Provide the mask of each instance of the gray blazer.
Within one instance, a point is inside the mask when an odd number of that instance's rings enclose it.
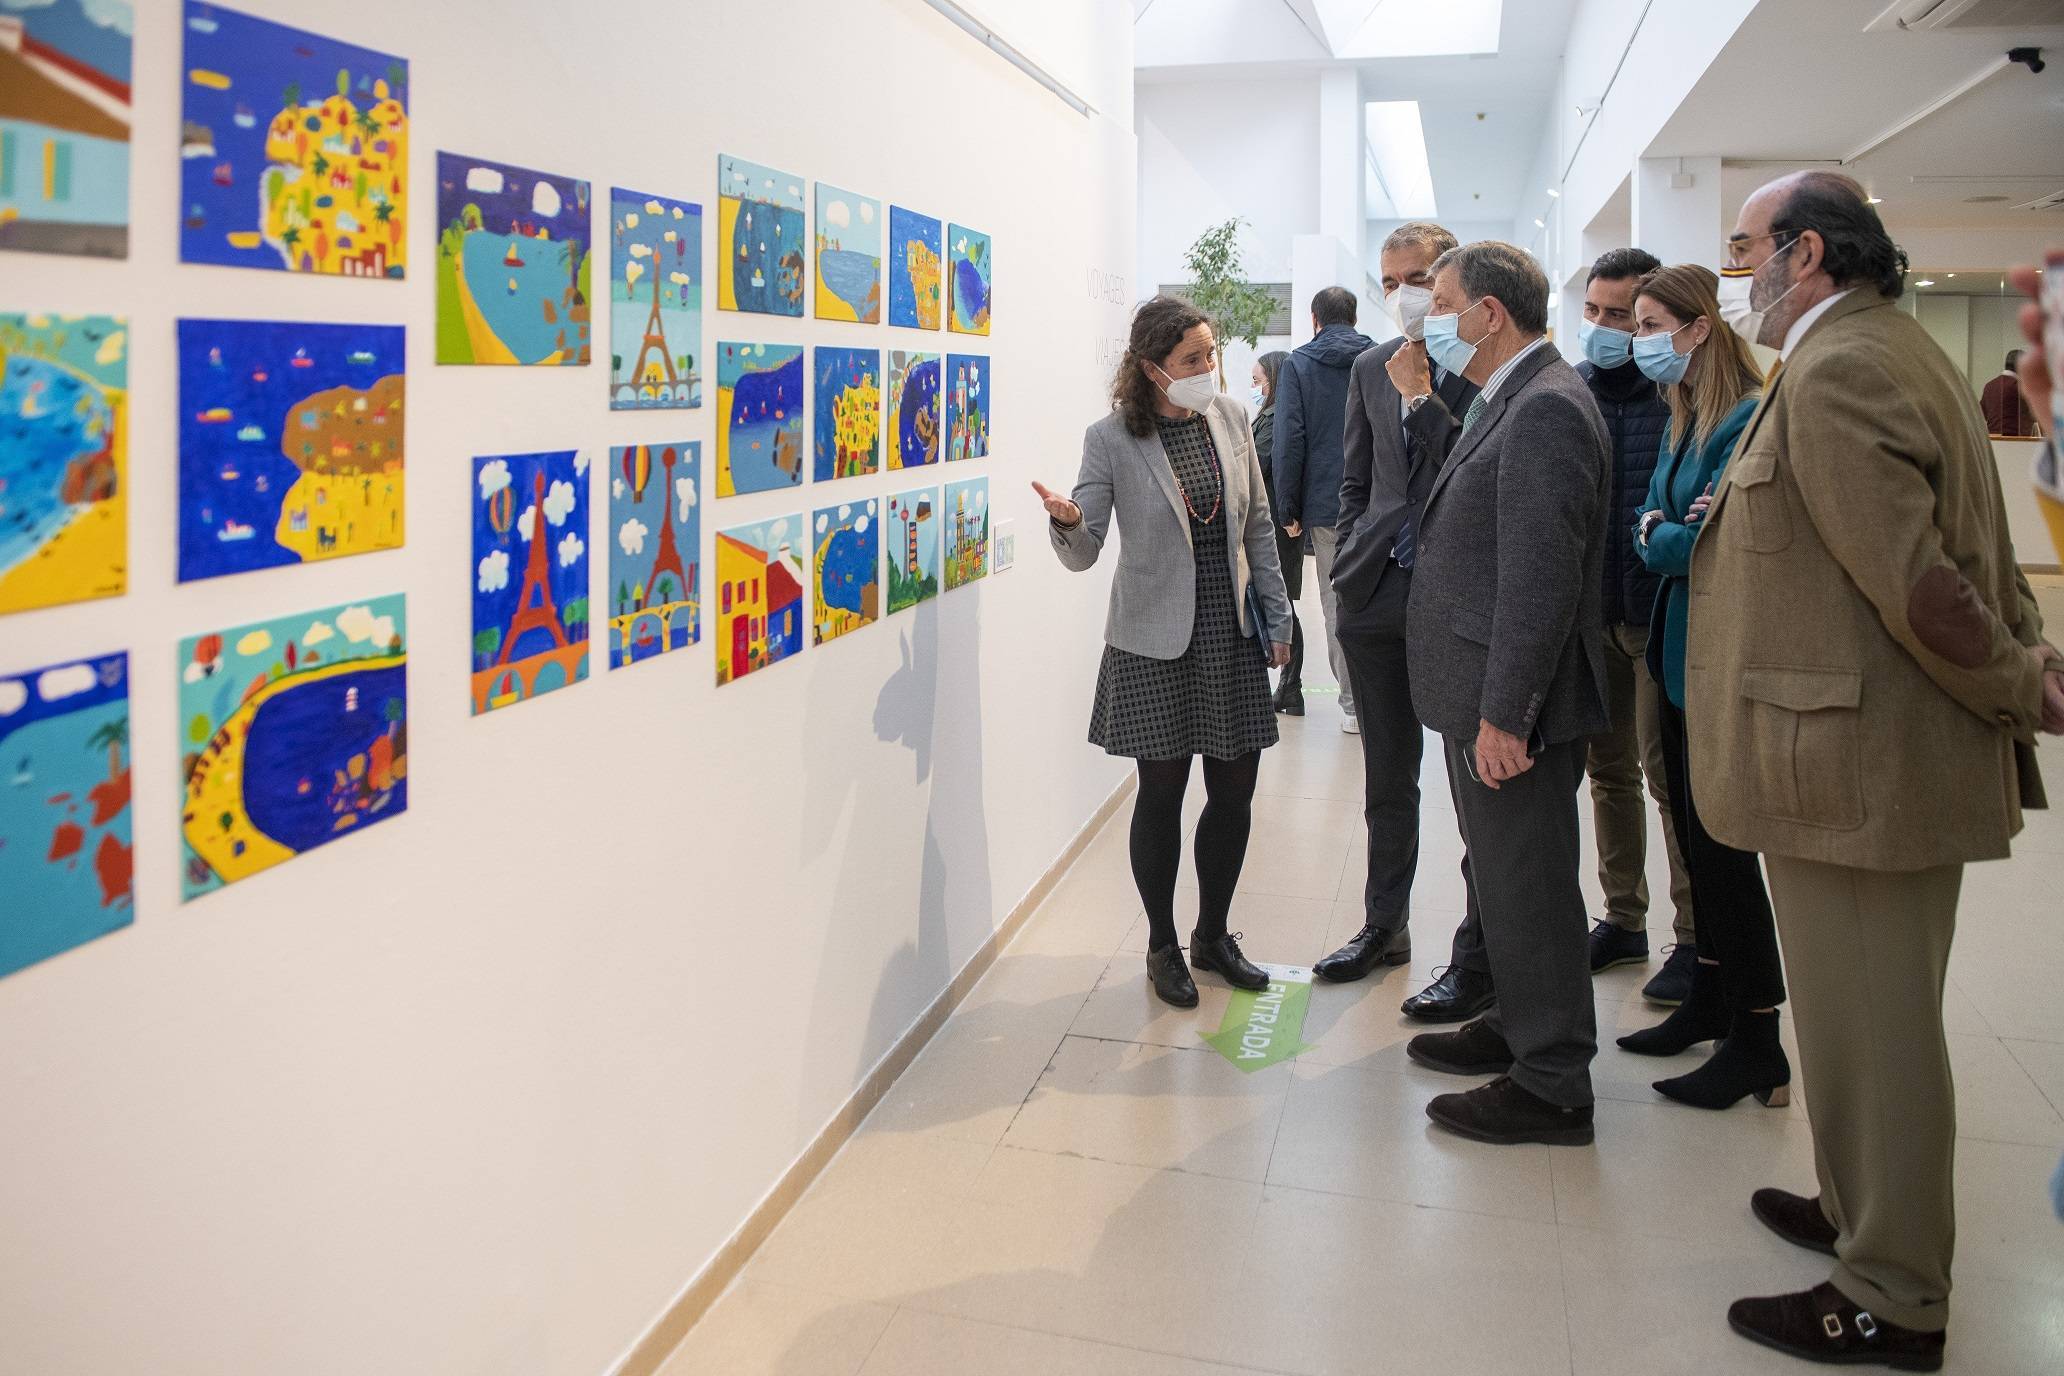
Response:
[[[1188,514],[1158,433],[1142,438],[1131,435],[1116,411],[1091,425],[1085,435],[1081,471],[1071,497],[1083,514],[1073,528],[1049,522],[1050,538],[1062,565],[1078,573],[1094,566],[1102,549],[1114,514],[1122,532],[1104,639],[1113,647],[1150,658],[1175,660],[1187,650],[1194,628],[1196,575]],[[1222,395],[1212,403],[1205,417],[1223,469],[1225,493],[1220,519],[1227,523],[1229,561],[1242,634],[1254,635],[1245,595],[1251,580],[1259,597],[1270,641],[1290,643],[1291,608],[1284,584],[1260,465],[1243,407]]]
[[[1451,451],[1426,500],[1409,597],[1407,647],[1414,708],[1424,724],[1462,743],[1476,739],[1480,719],[1542,747],[1603,732],[1610,720],[1603,669],[1601,588],[1611,451],[1605,424],[1585,382],[1545,343],[1520,362]]]

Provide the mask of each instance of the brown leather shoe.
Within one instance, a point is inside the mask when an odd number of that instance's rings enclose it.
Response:
[[[1874,1317],[1851,1302],[1830,1283],[1822,1283],[1809,1291],[1736,1301],[1729,1309],[1728,1320],[1733,1329],[1751,1340],[1802,1359],[1823,1364],[1880,1365],[1903,1371],[1935,1371],[1941,1369],[1946,1342],[1945,1333],[1913,1331]]]
[[[1512,1068],[1514,1057],[1506,1041],[1489,1027],[1484,1019],[1479,1018],[1454,1031],[1421,1034],[1410,1039],[1405,1048],[1408,1058],[1431,1069],[1454,1075],[1504,1074]]]
[[[1826,1218],[1817,1196],[1809,1198],[1774,1188],[1763,1188],[1752,1193],[1751,1205],[1754,1216],[1781,1238],[1799,1247],[1834,1257],[1838,1231]]]
[[[1564,1108],[1545,1101],[1503,1075],[1468,1092],[1439,1095],[1426,1105],[1427,1116],[1438,1125],[1465,1138],[1501,1145],[1533,1143],[1582,1146],[1594,1141],[1593,1107]]]

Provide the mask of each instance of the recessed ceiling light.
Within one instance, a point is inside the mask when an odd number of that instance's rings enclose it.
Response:
[[[1923,288],[1935,285],[1933,279],[1923,278],[1914,285]]]
[[[1547,190],[1547,195],[1552,198],[1559,198],[1560,194],[1559,190],[1550,186]]]
[[[1955,273],[1947,273],[1945,275],[1947,279],[1953,279],[1958,275]]]
[[[1545,228],[1544,220],[1540,217],[1535,217],[1533,222],[1537,228]]]

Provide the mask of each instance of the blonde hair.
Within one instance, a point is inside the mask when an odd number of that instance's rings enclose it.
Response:
[[[1746,397],[1759,395],[1763,379],[1746,342],[1720,317],[1717,296],[1718,275],[1701,265],[1685,264],[1659,268],[1640,277],[1635,295],[1652,299],[1685,325],[1703,316],[1709,323],[1709,334],[1702,347],[1694,350],[1684,379],[1662,389],[1670,407],[1672,437],[1681,443],[1689,423],[1695,444],[1704,445],[1727,414]]]

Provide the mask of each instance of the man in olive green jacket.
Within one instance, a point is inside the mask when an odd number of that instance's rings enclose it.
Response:
[[[1782,359],[1713,500],[1691,558],[1687,690],[1692,772],[1706,828],[1726,845],[1764,853],[1786,962],[1816,1151],[1818,1200],[1767,1188],[1751,1200],[1756,1216],[1788,1241],[1838,1257],[1829,1282],[1804,1293],[1736,1302],[1729,1320],[1745,1336],[1811,1360],[1935,1369],[1944,1347],[1953,1242],[1954,1100],[1940,1007],[1964,863],[2006,857],[2024,806],[2044,805],[2032,750],[2038,731],[2064,731],[2064,659],[2043,642],[2039,613],[2016,564],[1987,433],[1961,377],[1914,319],[1894,308],[1906,263],[1856,183],[1834,173],[1799,173],[1765,186],[1745,205],[1730,243],[1731,276],[1749,292],[1733,313]]]

